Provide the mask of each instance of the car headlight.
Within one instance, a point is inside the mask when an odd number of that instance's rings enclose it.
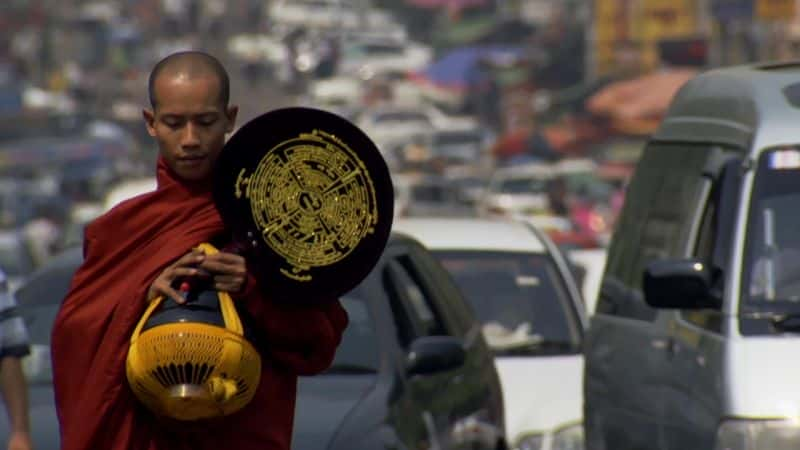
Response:
[[[800,422],[787,420],[726,420],[718,427],[715,450],[783,450],[796,449],[800,438]]]
[[[559,430],[554,434],[551,446],[551,450],[584,450],[584,431],[582,423],[565,427]]]
[[[543,446],[544,438],[544,434],[531,434],[523,437],[518,441],[516,447],[515,445],[515,450],[541,450]]]

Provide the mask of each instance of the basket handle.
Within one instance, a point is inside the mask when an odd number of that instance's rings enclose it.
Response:
[[[131,338],[131,345],[135,342],[140,334],[142,329],[152,314],[163,301],[165,297],[163,296],[159,296],[151,300],[142,317],[136,326]]]
[[[220,304],[220,309],[222,314],[226,329],[239,335],[243,335],[243,327],[240,319],[235,307],[232,299],[228,293],[223,291],[218,291],[217,293]],[[219,250],[209,243],[201,243],[196,248],[209,255],[215,254],[219,252]]]

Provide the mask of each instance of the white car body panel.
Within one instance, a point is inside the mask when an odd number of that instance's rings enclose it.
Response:
[[[499,357],[494,360],[502,384],[505,415],[506,436],[511,444],[517,442],[523,435],[538,431],[546,434],[567,424],[580,422],[582,415],[582,384],[583,358],[579,355],[566,356],[538,357],[521,358],[517,357]]]

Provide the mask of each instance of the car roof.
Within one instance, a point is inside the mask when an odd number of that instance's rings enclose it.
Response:
[[[514,221],[497,219],[467,218],[403,218],[394,220],[393,231],[407,234],[414,237],[429,249],[438,250],[452,250],[457,249],[487,251],[500,251],[546,253],[546,248],[544,244],[528,225]]]
[[[751,147],[759,151],[765,147],[798,143],[797,125],[800,121],[800,61],[777,64],[757,64],[724,68],[704,72],[687,82],[673,99],[667,114],[652,138],[657,141],[689,142],[730,144],[745,151]]]
[[[554,170],[552,164],[538,162],[534,162],[499,168],[495,170],[494,177],[499,179],[526,178],[532,177],[541,178],[551,178],[555,176]]]

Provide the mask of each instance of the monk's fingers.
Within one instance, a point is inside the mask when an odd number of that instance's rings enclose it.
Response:
[[[198,275],[199,271],[198,269],[191,267],[176,267],[171,269],[169,276],[172,280],[179,277],[188,277]]]
[[[155,294],[154,297],[158,295],[163,295],[171,298],[178,303],[181,304],[185,303],[185,299],[174,289],[166,282],[160,281],[162,280],[157,280],[157,282],[153,284],[152,290]]]
[[[186,301],[183,297],[182,295],[172,288],[168,286],[163,289],[162,293],[167,296],[173,299],[176,303],[180,304],[184,304]]]
[[[180,258],[174,263],[173,263],[172,267],[180,267],[194,265],[201,263],[207,256],[200,250],[194,249]]]
[[[217,274],[243,276],[246,274],[246,266],[241,262],[231,263],[209,258],[203,261],[200,265],[201,268]]]
[[[229,285],[239,285],[243,284],[245,280],[245,276],[233,275],[218,275],[214,277],[214,283],[221,283]]]
[[[225,263],[239,265],[245,265],[245,258],[242,256],[234,253],[224,252],[219,252],[213,255],[207,255],[207,257],[216,260],[218,260]]]
[[[237,292],[241,291],[244,285],[245,281],[245,277],[241,276],[219,275],[214,277],[214,288],[217,290],[229,292]]]

